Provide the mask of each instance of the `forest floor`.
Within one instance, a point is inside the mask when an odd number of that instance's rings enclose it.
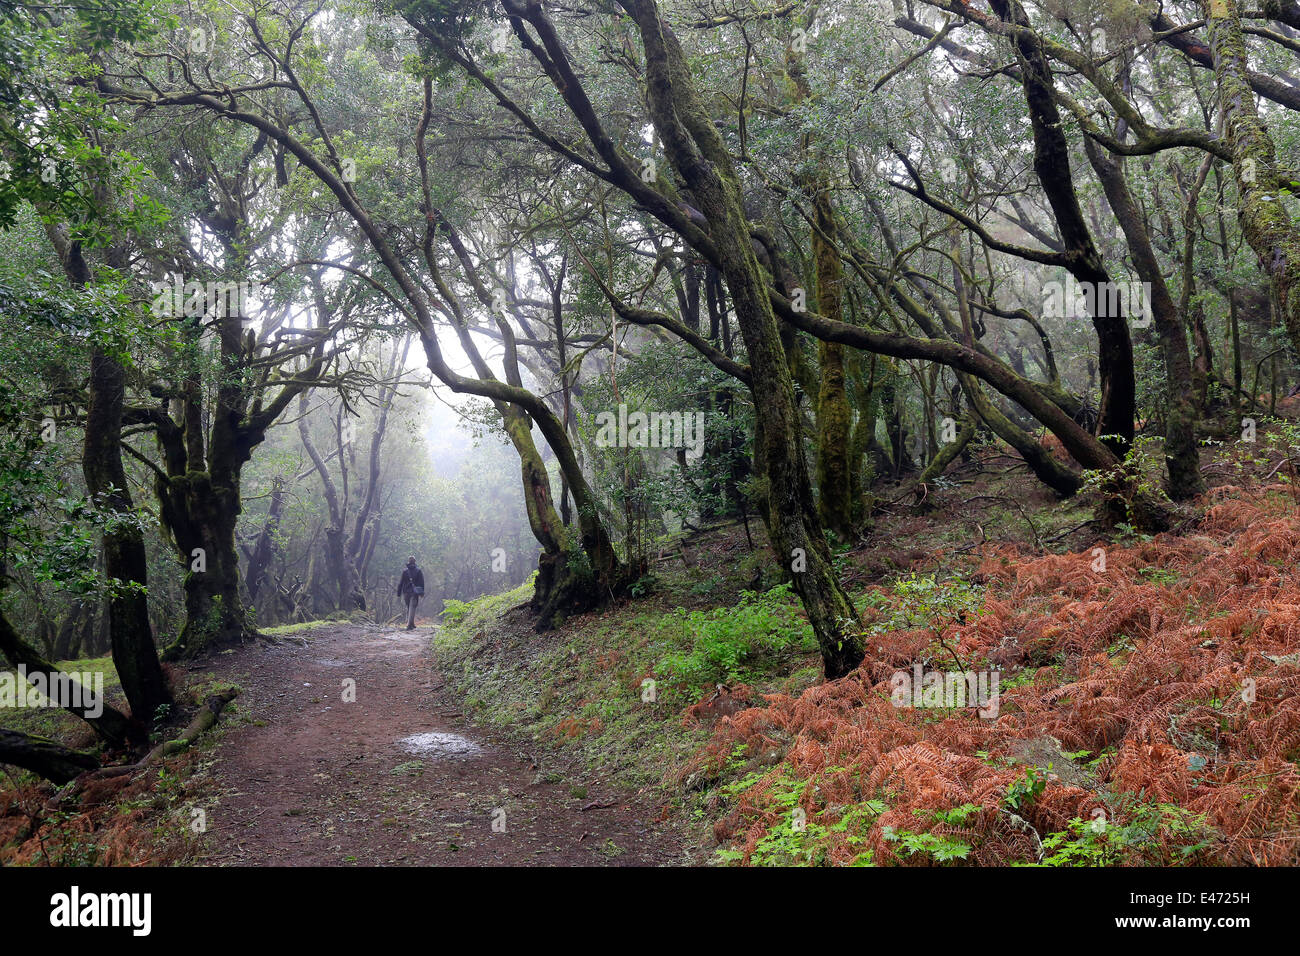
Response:
[[[24,773],[0,769],[0,865],[257,865],[762,864],[1295,865],[1300,855],[1300,481],[1293,464],[1300,437],[1292,427],[1268,431],[1257,445],[1206,441],[1202,459],[1209,490],[1168,534],[1096,526],[1091,494],[1062,503],[998,453],[955,468],[922,499],[906,486],[882,487],[873,525],[860,542],[836,549],[834,561],[862,616],[868,660],[849,678],[825,683],[813,637],[755,521],[665,538],[631,597],[538,634],[526,606],[530,586],[446,607],[441,626],[412,632],[335,620],[275,628],[272,639],[169,671],[178,690],[176,726],[213,692],[235,685],[241,692],[211,733],[152,772],[56,788]],[[955,657],[959,674],[1000,676],[1000,710],[990,719],[958,702],[895,702],[892,679],[920,668],[946,676]],[[0,714],[0,725],[88,749],[94,734],[64,712],[30,707]],[[123,705],[110,659],[67,662],[67,670],[103,671],[109,703]],[[1160,449],[1146,456],[1155,476]]]
[[[467,723],[429,658],[430,633],[338,623],[306,632],[305,641],[248,647],[212,663],[216,675],[242,687],[238,708],[245,719],[225,733],[213,754],[214,801],[208,810],[206,840],[195,862],[222,865],[657,865],[684,862],[672,831],[652,824],[653,808],[592,779],[579,783],[542,766],[547,756],[522,752],[518,746]],[[354,686],[355,702],[343,700]]]

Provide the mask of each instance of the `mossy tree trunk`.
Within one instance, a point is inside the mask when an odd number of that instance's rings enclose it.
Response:
[[[170,704],[172,697],[160,664],[148,615],[147,590],[147,556],[142,531],[131,519],[134,509],[122,460],[122,416],[125,373],[119,362],[98,347],[92,353],[83,460],[83,471],[88,491],[102,509],[116,518],[107,523],[103,536],[104,569],[114,588],[109,600],[110,627],[114,665],[135,718],[148,726],[159,708]]]
[[[1031,122],[1034,150],[1034,170],[1048,201],[1061,238],[1067,268],[1083,288],[1095,292],[1092,322],[1097,335],[1101,396],[1097,435],[1120,457],[1128,450],[1134,437],[1136,412],[1136,383],[1132,345],[1126,316],[1110,294],[1111,280],[1094,243],[1078,199],[1071,169],[1069,144],[1057,105],[1050,62],[1035,34],[1021,30],[1012,41],[1019,62],[1021,82]],[[1027,27],[1031,24],[1020,0],[989,0],[993,9],[1003,21]]]
[[[853,507],[850,457],[851,449],[852,414],[847,394],[844,346],[837,343],[818,341],[818,352],[820,375],[817,414],[817,452],[818,508],[822,522],[843,541],[852,538]],[[826,242],[822,235],[832,233],[834,228],[829,202],[823,190],[819,191],[813,201],[818,228],[812,232],[812,245],[816,267],[818,311],[823,315],[836,320],[843,318],[842,302],[843,267],[837,250]]]
[[[239,374],[226,374],[216,390],[206,444],[202,430],[203,416],[197,389],[175,421],[164,407],[135,409],[135,419],[154,425],[164,464],[154,476],[163,527],[168,532],[184,572],[186,619],[176,642],[165,650],[167,659],[189,658],[245,640],[254,632],[241,596],[239,562],[235,531],[242,510],[241,475],[254,450],[265,438],[266,430],[323,370],[323,355],[319,349],[296,381],[283,387],[269,404],[254,400]],[[254,347],[251,336],[245,338],[238,315],[220,319],[221,351],[227,368],[237,368],[251,360]]]
[[[90,497],[107,517],[102,538],[105,574],[112,589],[107,604],[112,657],[138,729],[149,727],[158,709],[173,700],[161,667],[148,614],[147,554],[142,531],[134,519],[135,510],[122,457],[126,370],[117,357],[97,343],[91,347],[86,418],[84,429],[82,471]],[[50,225],[46,230],[71,285],[82,289],[91,283],[93,274],[80,243],[67,240],[67,233]],[[128,248],[119,240],[106,247],[105,263],[112,268],[124,270],[128,264]],[[100,203],[110,203],[106,184],[97,182],[94,188]]]
[[[1282,319],[1294,349],[1300,354],[1300,231],[1286,209],[1283,192],[1295,192],[1300,185],[1284,182],[1278,168],[1275,144],[1256,107],[1249,77],[1249,65],[1237,0],[1204,0],[1202,6],[1207,22],[1214,63],[1219,108],[1227,142],[1233,156],[1233,172],[1238,191],[1238,218],[1243,235],[1270,281]]]
[[[857,414],[851,435],[849,453],[850,477],[850,495],[852,502],[852,518],[855,526],[859,527],[870,521],[871,506],[867,500],[870,487],[879,469],[879,454],[876,448],[875,436],[878,418],[879,392],[876,386],[876,370],[879,358],[872,354],[867,370],[863,370],[864,358],[862,353],[855,351],[849,353],[849,366],[848,373]]]
[[[764,276],[751,242],[751,227],[743,211],[740,183],[721,137],[701,104],[677,38],[662,26],[654,0],[622,0],[622,4],[637,24],[645,53],[649,108],[669,160],[680,175],[708,221],[718,257],[718,266],[729,291],[750,361],[756,416],[756,456],[762,460],[766,491],[768,526],[773,549],[789,570],[821,649],[826,676],[833,679],[847,674],[861,663],[863,655],[858,614],[835,574],[809,480],[791,374]]]
[[[505,352],[502,359],[506,382],[501,384],[484,360],[471,334],[464,304],[445,279],[432,249],[432,233],[425,245],[425,259],[435,287],[451,310],[453,327],[480,383],[489,386],[505,385],[510,391],[506,395],[493,391],[486,393],[502,418],[507,434],[519,457],[526,509],[532,532],[542,548],[532,603],[538,631],[551,628],[557,616],[590,610],[623,593],[631,581],[645,570],[635,562],[620,561],[598,512],[596,499],[583,473],[565,423],[545,403],[523,388],[515,332],[483,280],[456,228],[435,208],[429,226],[445,235],[480,303],[492,310]],[[556,510],[549,474],[531,433],[535,422],[555,455],[568,493],[572,497],[577,519],[577,536]],[[458,378],[451,386],[458,391],[474,391],[468,380]],[[438,346],[426,336],[425,350],[433,357]],[[422,168],[424,163],[422,131],[418,137]]]
[[[167,493],[172,503],[167,509],[172,518],[169,524],[175,545],[186,567],[183,585],[185,597],[186,619],[176,644],[168,649],[169,658],[196,656],[208,650],[240,643],[247,635],[249,627],[240,593],[238,559],[235,541],[235,529],[241,508],[237,483],[234,489],[219,486],[207,472],[192,472],[173,484]]]

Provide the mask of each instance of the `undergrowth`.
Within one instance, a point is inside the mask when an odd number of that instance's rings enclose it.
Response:
[[[1284,864],[1299,863],[1300,723],[1300,503],[1288,480],[1265,486],[1222,486],[1206,496],[1198,521],[1175,536],[1126,533],[1067,554],[1044,554],[992,541],[924,569],[862,574],[876,557],[869,552],[839,554],[862,617],[867,658],[857,673],[824,683],[808,626],[788,587],[745,591],[713,563],[671,579],[660,569],[645,596],[538,637],[522,612],[512,620],[506,609],[527,599],[526,590],[453,607],[436,645],[445,662],[459,665],[463,690],[475,715],[558,745],[562,752],[614,782],[661,796],[668,817],[702,825],[701,857],[726,865],[1086,866]],[[915,668],[926,674],[989,673],[1000,677],[999,706],[990,714],[970,706],[896,706],[890,679]]]
[[[144,772],[97,779],[86,776],[59,788],[27,771],[0,767],[0,866],[119,866],[168,865],[191,861],[201,849],[201,830],[195,826],[195,810],[210,782],[211,751],[238,710],[238,701],[227,705],[226,719],[187,750],[167,757]],[[46,721],[52,729],[48,736],[70,746],[95,752],[101,746],[82,722],[63,711],[46,708],[16,708],[6,716],[10,722]],[[232,686],[208,674],[191,677],[177,693],[178,711],[172,724],[185,722],[192,711],[216,691]],[[119,686],[109,658],[64,663],[68,671],[103,671],[110,704]],[[152,743],[161,742],[164,728],[154,728]]]
[[[715,832],[724,862],[759,864],[794,860],[805,863],[1094,865],[1293,864],[1300,862],[1297,795],[1300,790],[1300,516],[1288,484],[1254,489],[1218,487],[1196,531],[1115,545],[1070,554],[1026,557],[1010,546],[986,546],[973,580],[984,592],[978,615],[959,607],[920,624],[906,612],[907,594],[878,588],[868,605],[869,657],[855,674],[727,716],[682,779],[707,788],[746,772],[742,786],[717,791]],[[890,677],[920,661],[931,667],[945,648],[967,665],[1003,674],[1000,711],[990,720],[975,712],[893,706]]]
[[[740,603],[734,607],[688,612],[680,608],[675,610],[675,620],[684,649],[665,655],[657,664],[654,672],[684,691],[688,697],[695,698],[720,683],[729,684],[755,679],[758,669],[771,670],[774,658],[787,653],[811,653],[818,647],[812,629],[801,616],[788,582],[761,594],[744,591]]]

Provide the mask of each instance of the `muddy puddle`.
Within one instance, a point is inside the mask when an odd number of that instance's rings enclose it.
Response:
[[[397,741],[397,746],[408,753],[433,759],[463,758],[475,756],[483,752],[483,748],[476,742],[460,735],[442,732],[429,732],[408,736]]]

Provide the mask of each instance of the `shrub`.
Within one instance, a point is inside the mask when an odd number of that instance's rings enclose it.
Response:
[[[441,613],[444,620],[450,623],[458,623],[462,621],[471,609],[471,603],[453,599],[448,599],[444,601],[444,606]]]
[[[730,683],[740,680],[758,657],[789,650],[802,652],[815,650],[816,644],[811,627],[799,617],[793,603],[790,584],[786,583],[761,594],[748,591],[742,593],[740,602],[736,607],[689,612],[678,607],[676,614],[691,634],[692,646],[688,651],[667,656],[660,661],[656,671],[670,679],[682,682],[690,692],[696,693],[719,683]]]

